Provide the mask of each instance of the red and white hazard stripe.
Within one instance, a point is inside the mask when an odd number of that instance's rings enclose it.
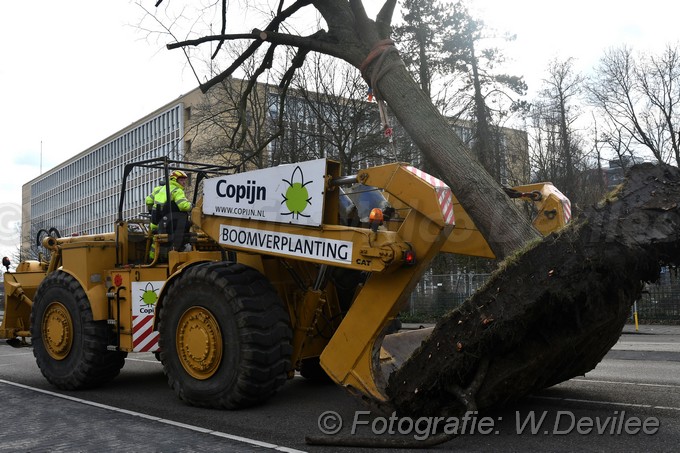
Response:
[[[566,224],[570,221],[572,215],[571,208],[571,203],[568,197],[567,197],[556,188],[553,186],[552,190],[560,200],[563,208],[563,212]]]
[[[565,198],[562,202],[564,210],[565,219],[565,223],[570,221],[572,213],[571,212],[571,204],[569,199]]]
[[[133,328],[132,330],[133,352],[154,352],[158,350],[158,342],[159,332],[153,330],[153,315],[141,315],[137,316],[133,316]]]
[[[451,189],[444,182],[433,176],[412,166],[407,166],[404,168],[427,182],[434,187],[437,194],[439,204],[443,218],[446,224],[453,225],[455,224],[455,218],[453,206],[453,199]]]
[[[451,189],[447,186],[445,187],[439,187],[435,189],[437,193],[440,207],[445,223],[451,225],[455,225],[455,218],[453,206],[453,199]]]

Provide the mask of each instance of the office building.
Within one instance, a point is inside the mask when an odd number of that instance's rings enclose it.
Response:
[[[185,154],[184,134],[192,106],[200,101],[202,94],[198,88],[159,108],[123,129],[28,182],[22,188],[22,253],[34,246],[39,229],[56,228],[62,236],[96,234],[112,231],[117,212],[124,166],[129,162],[167,156],[171,159],[182,160]],[[145,208],[144,200],[161,178],[159,171],[135,171],[129,177],[123,212],[124,218],[133,217]]]

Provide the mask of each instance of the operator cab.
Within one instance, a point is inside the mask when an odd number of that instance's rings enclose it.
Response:
[[[371,222],[371,212],[377,208],[382,212],[384,221],[394,220],[399,217],[396,211],[385,197],[380,189],[359,183],[355,183],[348,187],[341,188],[340,204],[341,208],[340,213],[340,223],[344,225],[368,228]]]
[[[117,241],[122,242],[121,234],[127,235],[128,250],[119,250],[117,261],[118,265],[153,265],[161,261],[167,261],[167,255],[170,250],[183,251],[196,250],[200,240],[197,233],[191,230],[190,212],[181,212],[171,209],[164,210],[157,219],[152,219],[152,212],[141,212],[133,218],[124,219],[123,215],[128,181],[136,168],[158,177],[158,186],[165,186],[167,191],[166,199],[171,200],[170,188],[165,183],[174,171],[184,172],[188,178],[185,188],[187,198],[191,197],[191,205],[195,207],[203,180],[208,177],[233,174],[240,168],[236,166],[223,166],[200,163],[171,160],[166,158],[158,158],[127,164],[124,169],[116,223]],[[199,246],[201,250],[214,249],[214,246],[203,244]],[[159,226],[157,230],[151,231],[151,223]],[[152,248],[156,249],[154,253],[150,256]],[[155,248],[154,243],[159,244]]]

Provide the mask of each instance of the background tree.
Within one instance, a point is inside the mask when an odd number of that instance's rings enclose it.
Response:
[[[392,18],[397,0],[386,0],[374,20],[369,17],[361,1],[327,0],[320,1],[298,0],[284,8],[284,2],[277,2],[264,26],[245,33],[223,34],[203,37],[170,44],[168,48],[183,48],[210,42],[217,42],[216,54],[224,42],[232,40],[246,40],[251,44],[226,70],[201,86],[205,90],[227,78],[261,47],[266,47],[265,57],[261,61],[260,68],[270,67],[271,57],[279,46],[292,48],[297,51],[280,83],[285,88],[290,82],[292,75],[309,52],[319,52],[341,59],[361,70],[364,78],[368,81],[377,97],[388,104],[399,122],[426,157],[438,165],[442,177],[452,188],[469,213],[497,256],[504,256],[531,239],[538,237],[538,233],[507,198],[502,189],[473,157],[431,101],[409,74],[395,48],[386,41],[390,36]],[[312,6],[320,15],[328,29],[317,26],[315,31],[296,33],[283,25],[306,6]],[[220,10],[218,16],[225,25],[229,17],[229,7],[234,5],[225,0],[216,5]],[[201,17],[207,14],[205,9],[195,12]]]
[[[376,105],[367,100],[366,84],[356,71],[348,65],[315,52],[307,58],[304,64],[295,74],[290,91],[286,95],[282,121],[283,133],[275,142],[272,165],[324,157],[328,157],[340,162],[345,173],[354,173],[360,168],[388,158],[394,160],[388,140],[384,137]]]
[[[521,77],[496,72],[496,67],[505,60],[499,48],[485,45],[492,36],[487,36],[484,22],[471,16],[465,2],[460,1],[447,5],[447,14],[443,23],[443,62],[455,71],[464,75],[464,92],[469,93],[463,100],[461,107],[464,116],[473,122],[472,150],[484,167],[497,181],[505,183],[507,179],[505,158],[506,154],[503,144],[500,130],[501,122],[507,119],[508,115],[522,106],[513,96],[526,94],[527,86]],[[506,40],[514,39],[506,36]]]
[[[436,74],[445,69],[441,59],[442,42],[441,31],[444,27],[444,19],[446,15],[446,9],[439,2],[432,0],[405,0],[402,4],[402,12],[403,22],[394,27],[393,38],[398,44],[406,67],[411,71],[420,87],[428,96],[432,96],[431,87]]]
[[[525,93],[526,86],[520,77],[500,73],[495,69],[504,61],[500,49],[487,45],[494,36],[487,31],[483,22],[472,17],[465,3],[460,1],[410,0],[402,4],[402,21],[395,29],[394,35],[407,66],[415,76],[422,90],[433,98],[433,102],[449,117],[449,122],[463,142],[469,147],[495,179],[505,185],[527,183],[530,174],[529,161],[525,153],[527,143],[525,134],[505,135],[501,128],[520,104],[513,98]],[[432,273],[467,272],[489,272],[493,267],[492,260],[440,254],[432,263]],[[437,166],[424,161],[423,167],[436,174]],[[433,86],[439,89],[433,92]]]
[[[658,161],[677,165],[680,161],[680,109],[680,52],[678,45],[668,45],[660,55],[649,54],[638,57],[629,46],[607,50],[595,70],[595,74],[588,87],[589,99],[605,121],[602,133],[604,141],[611,144],[612,150],[619,156],[640,157],[644,150]]]
[[[184,111],[189,124],[183,138],[185,145],[185,159],[191,161],[209,161],[224,165],[231,165],[243,168],[261,168],[267,165],[265,152],[274,132],[267,125],[268,112],[266,100],[267,89],[249,89],[246,81],[255,76],[256,65],[253,58],[242,65],[243,79],[230,77],[221,81],[210,90],[205,92],[198,102],[189,110]],[[221,62],[196,58],[193,64],[205,67],[208,74],[213,75],[220,72]],[[224,47],[223,51],[226,57],[241,54],[237,42]],[[268,86],[266,78],[259,86],[264,87]]]
[[[246,83],[240,79],[230,78],[222,81],[206,93],[203,99],[191,113],[190,126],[185,135],[185,142],[191,143],[187,155],[188,160],[199,161],[206,158],[219,164],[247,167],[262,168],[269,165],[269,160],[266,152],[269,145],[280,133],[271,123],[268,99],[270,92],[270,86],[264,83],[260,89],[245,92]]]
[[[458,134],[465,143],[481,161],[483,166],[498,181],[504,184],[525,182],[529,172],[510,172],[507,163],[507,154],[520,154],[507,149],[508,144],[500,130],[513,113],[524,106],[516,97],[525,94],[527,88],[522,78],[497,72],[497,68],[504,60],[501,50],[487,44],[497,37],[487,32],[483,22],[472,17],[465,3],[461,1],[411,0],[403,4],[403,22],[395,28],[395,36],[408,68],[412,70],[424,92],[433,97],[433,101],[449,118],[454,125],[468,121],[470,133]],[[432,94],[432,86],[441,88]],[[506,36],[505,40],[513,39]]]
[[[581,202],[585,186],[589,184],[589,170],[593,165],[584,149],[584,140],[575,125],[581,113],[579,97],[582,91],[585,79],[582,75],[575,73],[572,59],[556,60],[550,62],[539,96],[532,107],[531,120],[533,135],[532,158],[536,178],[540,180],[551,181],[575,203]]]
[[[284,97],[278,86],[264,82],[258,82],[255,89],[249,90],[247,79],[251,80],[252,71],[245,70],[246,80],[229,78],[212,87],[191,113],[190,127],[185,138],[191,145],[190,160],[208,159],[231,165],[254,167],[258,168],[325,157],[339,161],[346,173],[354,173],[361,167],[399,160],[412,161],[412,147],[402,145],[398,148],[384,136],[376,104],[367,100],[366,84],[354,69],[343,63],[320,54],[311,54],[295,74]]]

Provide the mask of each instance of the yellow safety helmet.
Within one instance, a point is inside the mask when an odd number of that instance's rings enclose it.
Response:
[[[180,170],[175,170],[170,174],[170,178],[175,180],[179,178],[187,178],[187,174],[184,172]]]

